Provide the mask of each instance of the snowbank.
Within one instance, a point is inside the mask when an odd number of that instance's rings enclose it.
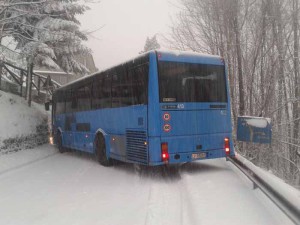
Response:
[[[0,91],[0,146],[2,141],[9,138],[24,136],[36,133],[36,127],[41,124],[45,123],[47,120],[47,114],[42,107],[37,104],[33,103],[32,107],[28,107],[26,101],[22,98],[12,94]]]
[[[13,154],[9,154],[1,155],[0,160],[0,175],[2,174],[10,171],[30,164],[46,158],[51,156],[57,153],[57,149],[55,147],[48,144],[46,144],[32,149],[28,149],[25,151],[20,151]]]

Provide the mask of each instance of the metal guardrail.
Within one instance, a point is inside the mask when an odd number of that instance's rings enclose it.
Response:
[[[291,219],[295,224],[300,225],[300,212],[299,208],[298,208],[282,195],[277,191],[269,184],[266,182],[259,176],[242,162],[235,157],[228,157],[228,160],[232,163],[242,172],[253,182],[254,186],[254,188],[258,188],[275,204],[279,207],[281,211]]]

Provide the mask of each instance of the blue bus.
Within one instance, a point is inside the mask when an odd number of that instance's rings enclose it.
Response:
[[[153,166],[189,162],[196,160],[219,158],[234,155],[232,140],[232,132],[230,99],[228,81],[224,60],[218,56],[206,55],[184,52],[160,51],[151,51],[124,63],[101,72],[79,79],[56,90],[53,95],[52,102],[52,132],[60,153],[69,148],[87,152],[94,154],[99,163],[105,166],[111,165],[113,159],[131,163]]]

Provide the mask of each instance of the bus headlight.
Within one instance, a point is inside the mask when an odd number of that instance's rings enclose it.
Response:
[[[53,137],[51,135],[49,138],[49,142],[52,146],[54,144]]]

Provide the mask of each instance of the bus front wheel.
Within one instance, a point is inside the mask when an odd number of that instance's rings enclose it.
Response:
[[[103,135],[99,134],[96,139],[95,142],[95,156],[97,161],[102,165],[107,167],[112,165],[112,160],[108,158],[107,157],[106,152],[105,137],[104,139]]]

